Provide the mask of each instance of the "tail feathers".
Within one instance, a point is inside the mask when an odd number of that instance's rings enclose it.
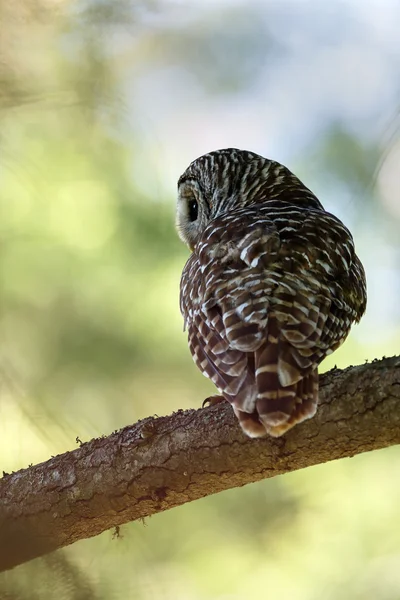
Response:
[[[275,438],[281,436],[295,425],[314,416],[317,408],[318,398],[318,377],[317,368],[294,385],[276,390],[275,395],[268,398],[257,396],[255,410],[251,413],[244,412],[238,408],[238,402],[233,403],[233,408],[243,430],[249,437],[261,437],[268,434]]]
[[[279,361],[283,346],[280,337],[277,319],[271,318],[269,324],[267,341],[255,354],[255,373],[258,392],[255,407],[261,421],[266,427],[273,427],[281,425],[287,422],[296,407],[296,383],[302,376],[295,364]]]
[[[298,382],[295,386],[295,404],[291,413],[287,419],[276,424],[268,424],[268,415],[266,415],[267,421],[266,423],[264,415],[260,414],[259,419],[265,424],[266,432],[273,437],[279,437],[295,425],[314,416],[317,410],[318,398],[318,373],[316,368],[315,370]],[[284,416],[287,417],[287,412]]]
[[[242,429],[246,435],[252,438],[256,438],[265,436],[267,432],[265,427],[259,419],[257,412],[248,413],[241,410],[237,408],[236,404],[233,404],[233,409]]]
[[[297,423],[315,414],[318,397],[318,380],[317,369],[307,356],[300,357],[293,346],[282,336],[278,320],[272,316],[269,322],[267,342],[255,353],[255,373],[258,392],[255,409],[258,414],[258,419],[264,426],[267,434],[279,436]]]
[[[267,433],[276,437],[281,435],[296,424],[314,415],[316,410],[318,395],[318,377],[312,349],[302,348],[301,355],[281,333],[279,324],[275,316],[270,314],[267,337],[255,351],[245,352],[231,348],[219,330],[223,327],[221,315],[217,311],[213,316],[213,329],[198,316],[188,328],[189,344],[193,358],[204,374],[209,377],[226,399],[230,402],[245,433],[252,437],[261,437]]]

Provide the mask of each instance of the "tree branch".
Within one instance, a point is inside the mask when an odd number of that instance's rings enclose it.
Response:
[[[205,409],[180,411],[168,417],[148,418],[107,437],[95,439],[75,450],[53,458],[46,462],[3,477],[0,481],[0,571],[119,525],[154,514],[217,492],[319,463],[389,446],[400,442],[400,357],[392,357],[344,370],[333,370],[321,377],[320,406],[314,418],[296,427],[281,438],[248,439],[241,431],[230,406],[223,404]]]

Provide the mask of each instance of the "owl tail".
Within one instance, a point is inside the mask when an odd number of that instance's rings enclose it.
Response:
[[[257,392],[254,412],[250,414],[235,410],[242,427],[246,433],[252,437],[259,437],[267,433],[274,437],[280,436],[296,424],[313,416],[316,411],[318,399],[318,373],[316,368],[303,372],[291,357],[290,346],[287,341],[282,341],[276,319],[271,319],[268,328],[268,339],[255,353],[255,373]]]
[[[282,435],[296,424],[314,416],[317,408],[318,398],[318,375],[317,368],[294,385],[286,387],[278,387],[273,397],[271,390],[268,397],[258,397],[256,404],[256,410],[259,420],[265,428],[266,433],[274,437],[278,437]]]

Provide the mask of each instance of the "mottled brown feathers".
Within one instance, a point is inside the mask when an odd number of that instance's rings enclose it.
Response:
[[[361,318],[366,306],[366,288],[364,270],[355,252],[351,234],[337,218],[326,212],[313,194],[284,166],[251,153],[230,149],[209,154],[194,161],[180,179],[177,218],[179,234],[193,250],[182,273],[180,304],[188,334],[190,351],[199,369],[212,380],[220,392],[231,404],[244,431],[250,436],[281,435],[296,424],[315,415],[318,399],[318,364],[345,340],[353,323]],[[195,220],[187,209],[188,201],[197,203]]]

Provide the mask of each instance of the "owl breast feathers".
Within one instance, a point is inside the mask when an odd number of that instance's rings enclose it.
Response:
[[[208,154],[193,162],[179,180],[178,189],[177,227],[182,238],[193,251],[182,272],[180,302],[193,359],[204,375],[210,378],[224,398],[230,402],[244,432],[253,438],[265,435],[280,436],[296,424],[315,415],[318,399],[318,364],[329,354],[338,348],[346,338],[353,322],[359,321],[366,309],[366,286],[364,270],[356,254],[351,234],[337,218],[325,211],[315,196],[284,166],[249,152],[228,148]]]

